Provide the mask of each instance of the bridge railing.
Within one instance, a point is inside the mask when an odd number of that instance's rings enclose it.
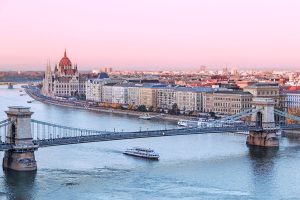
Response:
[[[33,119],[31,121],[31,128],[33,135],[33,139],[37,140],[46,139],[62,138],[75,137],[89,136],[96,135],[115,134],[124,133],[141,133],[146,132],[151,133],[158,131],[163,131],[167,132],[170,131],[179,130],[179,128],[170,129],[154,130],[145,130],[129,131],[131,132],[125,131],[113,131],[93,130],[89,129],[77,128],[66,126],[41,121]]]
[[[6,142],[6,138],[8,133],[8,129],[11,124],[15,122],[9,119],[5,119],[5,120],[0,121],[0,141],[1,143],[5,143]]]

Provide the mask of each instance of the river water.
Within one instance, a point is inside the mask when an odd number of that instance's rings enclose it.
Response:
[[[246,136],[235,134],[225,133],[223,134],[211,134],[140,139],[83,144],[54,147],[41,148],[35,153],[38,166],[37,172],[33,173],[0,172],[0,199],[32,199],[36,200],[51,199],[81,199],[85,200],[98,199],[124,200],[135,199],[167,199],[186,199],[190,200],[199,199],[300,199],[300,142],[281,138],[279,150],[248,149],[245,144]],[[4,112],[10,105],[17,105],[30,106],[34,113],[33,118],[54,123],[83,128],[107,130],[139,130],[169,128],[175,127],[175,123],[158,120],[143,121],[133,117],[113,114],[90,112],[83,110],[72,109],[43,104],[38,102],[26,103],[31,98],[27,96],[20,96],[19,88],[10,90],[1,85],[0,90],[0,120],[7,118]],[[160,161],[150,161],[122,155],[122,151],[131,146],[151,147],[161,155]]]

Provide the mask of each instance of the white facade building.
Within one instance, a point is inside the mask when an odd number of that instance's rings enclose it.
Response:
[[[113,96],[112,92],[113,90],[113,86],[116,84],[114,83],[109,83],[105,85],[102,88],[103,93],[102,94],[102,102],[111,103],[112,103],[113,100]]]
[[[128,104],[135,106],[141,105],[140,104],[140,89],[142,85],[134,85],[136,86],[132,86],[128,87]]]
[[[109,78],[109,76],[105,73],[100,73],[96,79],[91,79],[87,80],[86,85],[86,100],[88,100],[98,102],[102,102],[103,100],[103,87],[105,84],[114,82],[113,80]]]
[[[112,103],[123,104],[128,104],[128,85],[118,84],[119,85],[114,85],[112,88]]]

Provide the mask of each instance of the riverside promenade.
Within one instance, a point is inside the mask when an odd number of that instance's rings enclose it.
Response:
[[[56,99],[42,95],[40,91],[41,90],[36,87],[32,86],[25,86],[25,91],[29,96],[35,100],[40,102],[57,106],[72,108],[79,109],[88,110],[94,112],[101,112],[118,114],[123,115],[129,115],[138,117],[146,113],[148,113],[157,116],[156,118],[163,119],[163,120],[178,121],[181,119],[191,120],[195,120],[195,117],[192,116],[176,115],[165,114],[158,116],[156,112],[143,112],[131,110],[124,110],[112,108],[106,108],[93,105],[86,101],[76,101],[62,100]]]

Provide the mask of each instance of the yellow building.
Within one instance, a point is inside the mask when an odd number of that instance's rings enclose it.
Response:
[[[152,106],[155,108],[157,107],[156,94],[156,89],[151,86],[148,87],[146,86],[142,87],[141,86],[139,93],[139,103],[140,105],[144,105],[148,108]]]

